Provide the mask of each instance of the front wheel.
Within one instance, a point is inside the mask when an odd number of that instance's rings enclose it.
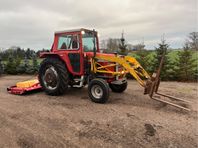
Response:
[[[96,78],[96,79],[91,80],[91,81],[88,86],[88,92],[89,96],[93,102],[98,103],[103,103],[107,102],[107,101],[109,97],[109,88],[107,82],[105,80]]]
[[[126,90],[127,88],[127,82],[126,82],[122,84],[111,84],[110,82],[109,86],[113,92],[121,93],[122,92]]]

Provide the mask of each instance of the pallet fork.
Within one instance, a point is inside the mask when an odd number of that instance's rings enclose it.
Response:
[[[164,62],[165,58],[165,55],[166,51],[164,51],[161,59],[159,67],[156,73],[153,73],[153,74],[150,80],[148,81],[147,82],[145,89],[145,94],[148,94],[151,99],[167,104],[184,110],[186,111],[190,111],[190,110],[186,105],[187,105],[188,107],[191,102],[180,98],[165,94],[158,92],[159,87],[160,83],[160,74],[163,67]],[[186,104],[184,105],[186,106],[183,106],[175,103],[175,102],[171,102],[174,101],[179,101],[179,103],[181,102]],[[161,96],[165,98],[164,99],[160,99]],[[166,98],[167,98],[172,101],[167,101]]]

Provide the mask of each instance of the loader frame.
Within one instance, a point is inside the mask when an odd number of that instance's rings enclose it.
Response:
[[[177,97],[158,92],[159,87],[160,83],[160,74],[164,63],[166,50],[164,50],[163,55],[162,53],[160,64],[158,70],[157,68],[157,72],[150,76],[146,71],[139,63],[135,58],[128,56],[120,56],[116,54],[114,55],[116,56],[111,56],[97,55],[91,59],[91,71],[94,73],[106,74],[110,74],[113,76],[120,77],[118,76],[124,77],[128,73],[133,76],[142,87],[144,87],[144,94],[148,94],[151,99],[176,107],[182,109],[186,111],[190,111],[189,107],[184,106],[171,101],[177,101],[185,103],[188,106],[191,102],[185,100]],[[111,67],[115,67],[119,65],[122,67],[122,71],[114,71],[110,70]],[[97,61],[101,61],[102,60],[112,62],[111,64],[103,66],[102,64]],[[165,97],[162,100],[161,97]],[[170,100],[165,100],[168,98]]]
[[[125,77],[126,74],[129,73],[134,77],[141,86],[145,87],[146,85],[145,81],[142,79],[150,79],[150,77],[149,75],[139,63],[136,59],[132,57],[126,56],[125,57],[116,55],[112,57],[108,56],[99,55],[94,58],[91,59],[91,71],[95,73],[111,74],[114,76],[121,76]],[[112,64],[106,65],[104,66],[97,62],[98,60],[102,60],[110,62],[114,63]],[[113,71],[109,69],[112,67],[118,66],[119,64],[122,68],[122,71]]]

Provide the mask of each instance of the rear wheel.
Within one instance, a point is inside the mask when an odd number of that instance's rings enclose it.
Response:
[[[127,82],[126,82],[122,84],[111,84],[110,82],[109,86],[113,92],[121,93],[122,92],[126,90],[127,88]]]
[[[39,80],[41,85],[44,89],[47,94],[52,95],[60,95],[64,93],[67,90],[68,86],[69,77],[67,69],[64,63],[58,59],[56,58],[47,58],[41,63],[39,71]]]
[[[93,102],[98,103],[103,103],[107,102],[107,101],[109,97],[109,88],[107,82],[105,80],[96,78],[96,79],[91,80],[91,81],[88,86],[88,92],[89,96]]]

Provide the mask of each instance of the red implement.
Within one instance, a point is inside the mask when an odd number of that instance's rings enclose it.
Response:
[[[22,88],[18,87],[15,85],[16,86],[12,86],[8,88],[7,87],[7,91],[12,94],[16,94],[19,95],[24,94],[28,92],[30,92],[36,90],[41,90],[42,88],[40,84],[41,83],[37,83],[31,86],[32,87]]]

